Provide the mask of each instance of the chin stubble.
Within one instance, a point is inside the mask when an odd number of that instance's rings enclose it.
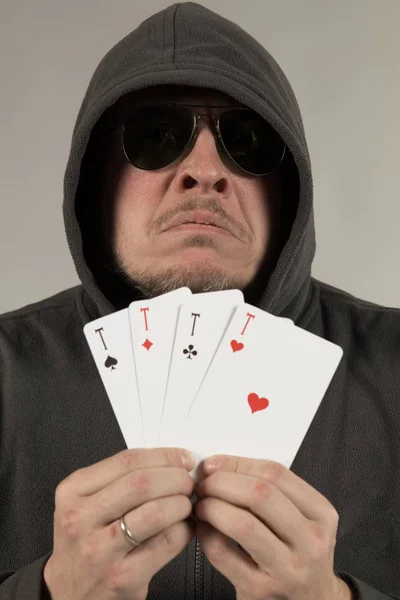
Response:
[[[234,289],[244,289],[247,283],[241,279],[229,276],[220,269],[214,267],[210,267],[205,264],[202,268],[192,266],[184,267],[173,266],[159,271],[153,270],[137,270],[131,269],[123,263],[121,256],[115,254],[113,264],[113,270],[129,287],[138,291],[146,298],[152,298],[172,291],[183,287],[187,287],[194,293],[201,293]],[[198,245],[206,246],[204,236],[198,236]],[[188,245],[193,246],[193,240]]]

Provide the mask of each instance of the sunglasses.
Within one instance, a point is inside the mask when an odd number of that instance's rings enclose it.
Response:
[[[139,106],[125,118],[122,127],[122,143],[125,156],[132,165],[143,170],[157,170],[172,164],[187,155],[193,147],[197,136],[197,122],[203,116],[209,116],[213,121],[216,142],[221,159],[228,162],[231,166],[254,176],[263,176],[271,174],[279,168],[285,155],[286,145],[274,129],[260,116],[250,109],[243,107],[234,108],[221,106],[215,108],[228,108],[217,117],[209,115],[197,115],[189,108],[201,105],[179,104],[164,104]]]

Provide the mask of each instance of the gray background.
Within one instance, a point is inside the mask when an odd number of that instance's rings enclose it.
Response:
[[[398,34],[400,4],[399,0],[247,0],[203,0],[202,4],[239,24],[267,48],[282,67],[294,89],[302,112],[313,165],[317,238],[317,253],[313,268],[314,276],[364,299],[388,306],[400,307],[400,281],[398,263],[400,252],[399,152],[400,142],[400,38]],[[1,80],[0,109],[1,128],[0,145],[0,268],[1,280],[0,313],[34,302],[79,283],[66,242],[62,217],[62,186],[73,126],[89,80],[102,57],[114,44],[152,14],[173,3],[166,0],[112,0],[0,0],[0,58]]]

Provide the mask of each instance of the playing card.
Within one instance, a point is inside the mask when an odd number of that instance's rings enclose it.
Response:
[[[124,309],[91,322],[84,326],[83,331],[92,354],[125,441],[128,448],[144,447],[144,437],[135,370],[131,338],[128,309]]]
[[[306,434],[343,354],[339,346],[295,326],[289,326],[270,314],[248,304],[237,307],[204,381],[189,410],[185,425],[180,433],[181,445],[194,453],[197,463],[210,455],[220,453],[273,460],[290,467]]]
[[[236,307],[244,302],[243,292],[237,290],[228,290],[215,292],[194,294],[183,303],[179,311],[175,339],[173,347],[170,371],[167,384],[158,442],[157,446],[172,445],[178,443],[179,439],[177,435],[181,427],[181,420],[185,418],[186,413],[203,379],[233,314]]]
[[[169,368],[179,308],[183,301],[192,294],[189,288],[181,288],[149,300],[142,300],[131,303],[129,307],[129,315],[139,397],[143,423],[145,443],[146,447],[156,447]]]

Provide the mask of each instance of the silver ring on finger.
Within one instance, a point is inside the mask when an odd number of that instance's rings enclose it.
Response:
[[[141,542],[137,541],[127,527],[124,520],[124,516],[123,515],[120,519],[120,525],[123,532],[126,538],[132,546],[134,548],[138,547],[139,546]]]

